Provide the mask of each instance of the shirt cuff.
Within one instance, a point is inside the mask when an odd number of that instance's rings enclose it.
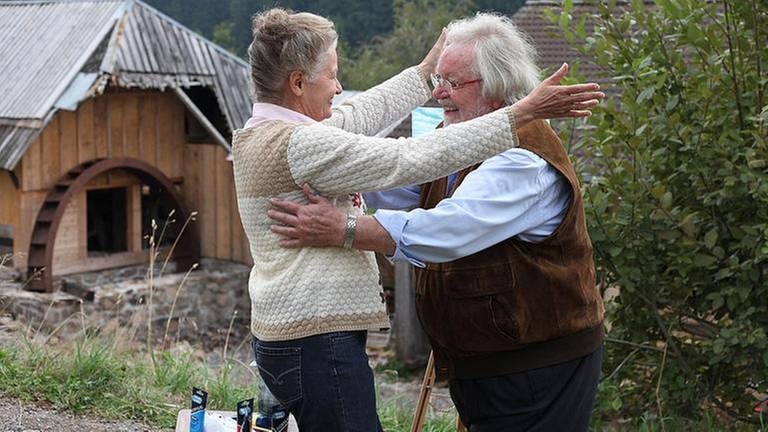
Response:
[[[377,221],[389,234],[395,244],[395,251],[393,255],[385,257],[391,262],[400,261],[406,261],[417,267],[424,268],[424,263],[408,255],[402,248],[402,240],[403,232],[408,222],[407,212],[387,210],[377,210],[373,216]]]

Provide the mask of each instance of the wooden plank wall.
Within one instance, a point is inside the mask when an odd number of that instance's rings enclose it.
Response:
[[[250,263],[249,247],[240,223],[235,196],[231,163],[226,160],[226,150],[215,144],[187,144],[185,133],[185,108],[174,94],[154,91],[129,91],[110,93],[84,101],[76,112],[60,111],[25,154],[19,166],[20,196],[16,204],[22,223],[15,230],[14,251],[27,253],[32,226],[47,191],[62,175],[78,164],[95,158],[126,157],[138,158],[156,167],[178,185],[189,209],[198,211],[196,226],[200,233],[203,256]],[[54,253],[54,274],[63,274],[90,267],[82,262],[87,260],[85,192],[75,198],[66,213],[57,237]],[[129,250],[138,259],[141,246],[140,222],[135,221],[140,216],[138,191],[137,181],[125,173],[113,172],[93,180],[88,189],[128,186],[130,191],[129,208]],[[22,257],[13,263],[18,267],[26,267],[26,258]],[[0,217],[11,211],[3,199]],[[127,264],[125,255],[114,259],[115,264]]]
[[[54,249],[53,267],[55,271],[69,267],[83,260],[87,257],[87,252],[85,248],[81,247],[85,237],[85,218],[81,217],[85,212],[86,202],[84,193],[79,193],[70,203],[65,212],[58,230],[55,242]]]
[[[18,225],[20,216],[19,195],[17,190],[11,178],[11,174],[8,172],[0,170],[0,202],[2,203],[0,206],[0,224],[13,226],[15,231]]]
[[[11,234],[14,238],[17,236],[21,214],[19,193],[14,185],[10,172],[0,170],[0,225],[8,225],[11,229]],[[16,252],[17,246],[14,240],[14,247],[12,251],[5,248],[0,254],[4,255],[10,252]],[[5,262],[8,263],[7,256]],[[17,259],[14,255],[14,260]]]
[[[226,151],[218,145],[186,145],[184,156],[184,194],[191,211],[198,211],[197,222],[201,241],[202,255],[251,264],[252,260],[248,242],[242,227],[237,206],[231,162],[226,160]]]
[[[84,101],[76,112],[60,111],[26,152],[20,164],[21,208],[23,224],[18,228],[14,244],[15,251],[23,252],[28,250],[33,222],[49,188],[70,169],[83,162],[97,158],[122,157],[137,158],[157,167],[173,180],[182,181],[181,159],[186,140],[184,130],[184,107],[174,94],[169,93],[134,91],[110,93]],[[54,252],[54,274],[68,273],[71,268],[80,267],[87,258],[85,191],[75,197],[66,212],[57,236]],[[111,187],[127,187],[139,181],[125,173],[117,171],[99,177],[89,184],[88,189]],[[141,233],[136,231],[136,223],[128,238],[132,251],[140,246]],[[14,262],[17,267],[26,267],[26,257]],[[130,193],[136,194],[139,189],[133,188]],[[134,207],[128,211],[137,212]]]
[[[95,158],[120,157],[137,158],[157,167],[172,179],[179,179],[183,175],[180,161],[185,143],[184,126],[184,107],[174,94],[157,92],[122,92],[108,94],[84,101],[76,112],[60,111],[27,151],[22,159],[21,187],[23,192],[46,190],[61,176],[78,164]]]

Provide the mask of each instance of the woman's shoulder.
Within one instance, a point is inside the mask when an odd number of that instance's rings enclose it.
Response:
[[[260,135],[272,130],[292,129],[303,124],[299,122],[293,122],[282,120],[265,120],[252,125],[248,125],[245,127],[233,131],[233,137],[249,137],[255,135]]]
[[[299,122],[292,122],[280,120],[268,120],[253,126],[233,131],[232,140],[232,147],[234,152],[239,147],[245,145],[251,145],[256,143],[260,143],[273,145],[280,145],[283,141],[287,142],[290,136],[295,130],[295,129],[304,125]]]

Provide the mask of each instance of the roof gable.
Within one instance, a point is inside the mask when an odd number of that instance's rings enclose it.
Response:
[[[231,131],[242,126],[251,113],[249,74],[247,63],[139,0],[49,0],[20,2],[0,1],[0,58],[5,59],[0,66],[0,94],[9,96],[0,99],[0,168],[10,170],[14,168],[28,147],[60,108],[75,109],[81,100],[101,93],[109,85],[125,88],[158,89],[173,89],[192,111],[219,113],[224,116],[223,128]],[[182,94],[186,88],[208,88],[215,96],[218,108],[197,110],[193,99]],[[225,129],[220,135],[229,135]]]
[[[87,60],[91,53],[111,29],[121,10],[119,1],[89,3],[81,2],[34,3],[4,2],[0,4],[0,56],[3,60],[0,70],[0,94],[5,95],[0,100],[0,117],[10,119],[20,119],[43,120],[52,106]]]

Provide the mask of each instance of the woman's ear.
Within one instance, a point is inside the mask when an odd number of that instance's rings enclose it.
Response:
[[[296,96],[302,96],[304,92],[304,88],[303,87],[304,83],[304,79],[302,71],[293,71],[289,74],[288,81],[288,85],[291,92]]]

